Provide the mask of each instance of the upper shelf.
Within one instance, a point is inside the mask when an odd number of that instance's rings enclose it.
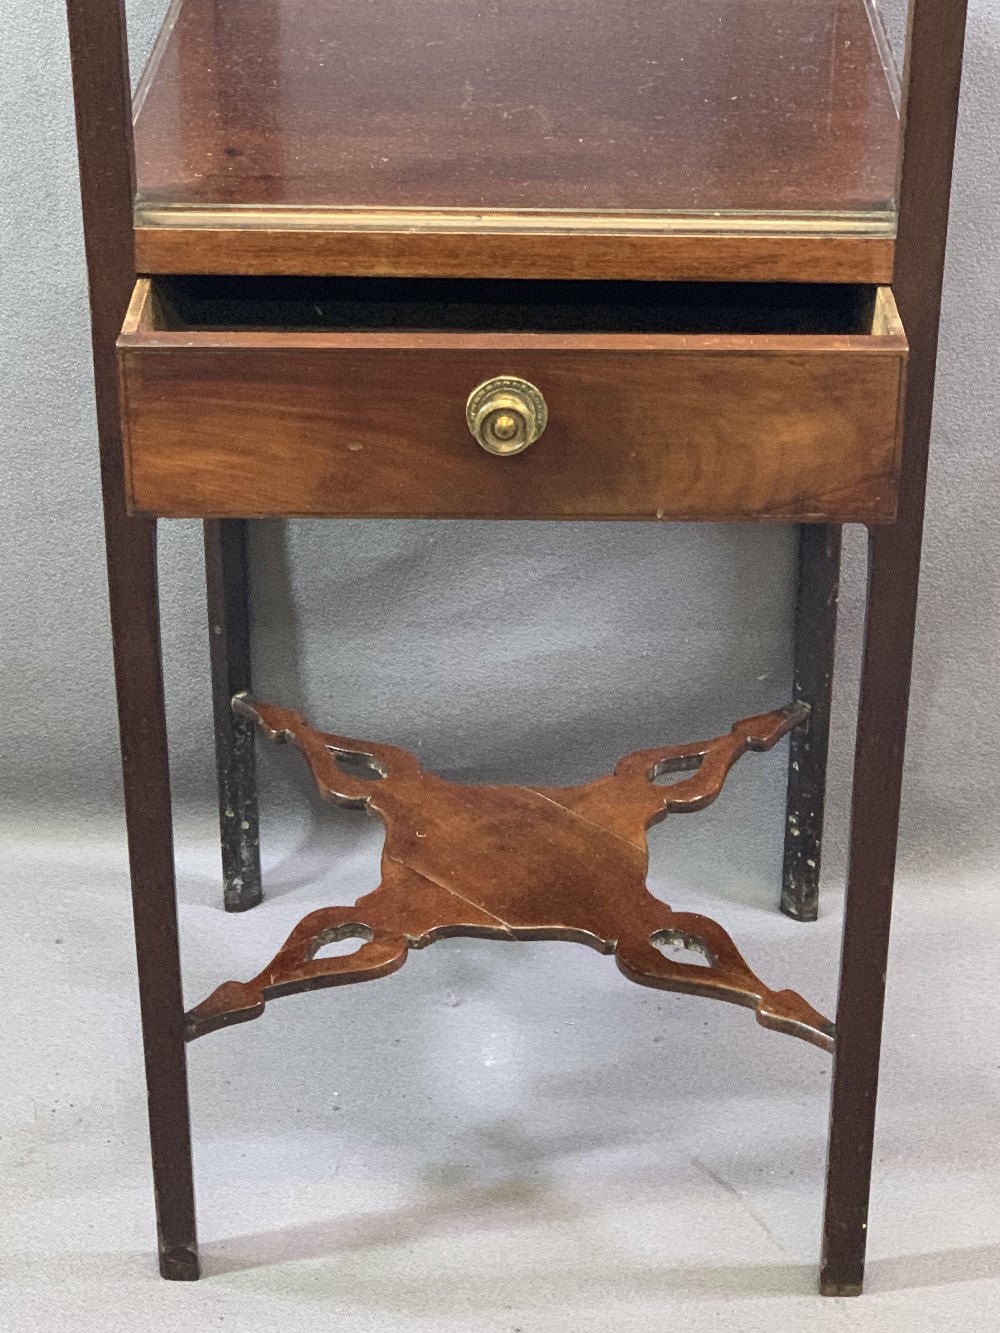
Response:
[[[899,120],[884,39],[866,0],[174,0],[136,96],[137,222],[140,267],[148,271],[320,272],[782,279],[884,281],[891,263]]]

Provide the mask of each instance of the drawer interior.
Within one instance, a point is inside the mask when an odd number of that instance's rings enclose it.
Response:
[[[151,328],[164,331],[402,332],[567,333],[732,335],[857,335],[897,332],[888,289],[853,284],[655,283],[642,282],[395,279],[358,279],[186,276],[156,278],[147,319]]]
[[[900,400],[907,350],[889,289],[863,286],[398,280],[183,276],[139,281],[119,344],[131,512],[181,517],[318,516],[541,518],[763,519],[782,521],[884,522],[895,514]],[[522,379],[546,400],[548,423],[541,443],[505,461],[478,447],[466,413],[470,391],[496,377]]]

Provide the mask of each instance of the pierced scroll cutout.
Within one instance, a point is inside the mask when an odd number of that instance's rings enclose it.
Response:
[[[343,771],[363,781],[376,782],[386,778],[386,773],[377,764],[371,755],[361,752],[345,750],[332,750],[336,762]]]
[[[350,907],[331,907],[312,912],[299,923],[275,958],[250,982],[226,982],[186,1017],[189,1038],[261,1015],[267,1000],[288,993],[375,979],[399,969],[410,951],[447,936],[476,936],[510,940],[557,939],[578,942],[615,957],[622,974],[638,984],[718,999],[752,1008],[763,1026],[795,1035],[825,1049],[833,1049],[834,1027],[796,993],[770,990],[753,973],[722,926],[701,915],[673,911],[647,890],[647,829],[670,813],[702,810],[717,797],[734,762],[747,751],[765,751],[809,715],[806,705],[796,705],[736,722],[729,734],[712,740],[635,752],[620,760],[612,773],[575,787],[472,786],[449,782],[423,769],[415,755],[391,745],[364,742],[317,731],[292,711],[237,695],[234,710],[256,721],[272,741],[293,743],[305,756],[321,794],[340,805],[366,808],[386,826],[381,885]],[[324,944],[353,936],[365,941],[351,954],[317,957]],[[675,944],[704,955],[686,963],[659,946]]]
[[[666,957],[678,959],[685,954],[689,956],[685,960],[689,965],[710,967],[714,965],[714,958],[703,939],[674,930],[659,930],[650,935],[650,943]]]
[[[314,941],[313,959],[349,956],[372,941],[373,933],[370,927],[353,922],[343,927],[321,932]],[[342,945],[347,947],[337,948]]]

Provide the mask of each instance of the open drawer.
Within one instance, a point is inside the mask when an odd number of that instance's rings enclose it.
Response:
[[[134,513],[189,517],[323,516],[606,518],[882,522],[895,516],[906,342],[889,289],[848,286],[185,277],[139,281],[119,342],[129,506]],[[472,399],[477,386],[500,379],[499,398]],[[484,430],[501,453],[479,447]],[[517,399],[520,380],[538,396]]]

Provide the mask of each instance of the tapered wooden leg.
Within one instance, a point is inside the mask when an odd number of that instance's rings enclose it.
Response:
[[[106,519],[110,599],[123,763],[125,805],[131,876],[160,1270],[165,1279],[193,1280],[199,1277],[186,1064],[184,1019],[175,888],[172,817],[160,650],[154,523],[127,517],[107,496]]]
[[[251,654],[249,624],[246,525],[242,520],[208,521],[204,526],[207,595],[224,897],[226,911],[244,911],[261,902],[262,894],[259,846],[259,825],[253,724],[232,711],[231,702],[235,694],[251,690]]]
[[[919,564],[907,527],[899,525],[875,531],[869,544],[869,596],[856,751],[849,864],[836,1028],[821,1286],[824,1295],[860,1295],[863,1282],[879,1062],[909,686]]]
[[[911,346],[904,410],[903,448],[897,522],[870,535],[867,620],[856,748],[850,848],[836,1031],[820,1291],[826,1295],[858,1295],[863,1285],[881,1033],[919,573],[928,454],[931,431],[942,288],[966,14],[965,0],[930,3],[911,3],[907,56],[904,142],[894,286],[897,303]]]
[[[161,1275],[186,1281],[199,1277],[173,853],[172,819],[162,676],[154,521],[127,517],[115,353],[115,344],[135,278],[132,220],[133,180],[130,85],[126,53],[125,11],[122,1],[67,0],[85,239],[90,287],[93,355],[110,603],[139,982],[139,990]]]
[[[784,854],[780,907],[786,915],[805,922],[817,919],[834,657],[841,553],[841,527],[834,525],[804,525],[799,528],[799,563],[795,621],[794,699],[810,706],[809,722],[791,733],[790,742]]]

